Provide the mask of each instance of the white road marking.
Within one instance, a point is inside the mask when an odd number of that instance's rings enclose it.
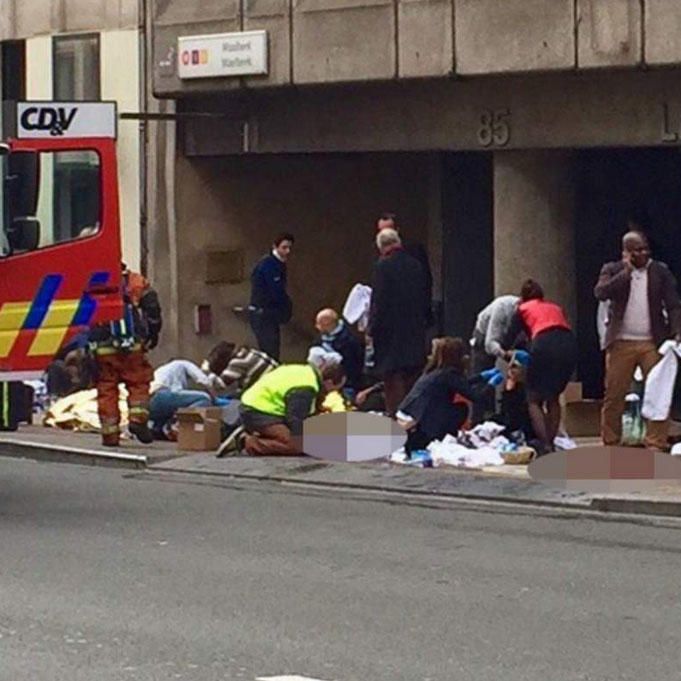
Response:
[[[298,675],[282,675],[284,676],[261,677],[257,677],[255,681],[324,681],[320,679],[314,679],[310,677],[306,677]]]

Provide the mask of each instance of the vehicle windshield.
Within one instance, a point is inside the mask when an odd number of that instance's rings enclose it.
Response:
[[[99,155],[92,150],[59,150],[55,151],[42,151],[32,160],[28,157],[18,158],[22,154],[32,152],[14,152],[14,156],[0,156],[2,179],[0,183],[0,204],[2,208],[2,228],[0,236],[0,257],[51,246],[92,236],[98,233],[101,227],[101,165]]]

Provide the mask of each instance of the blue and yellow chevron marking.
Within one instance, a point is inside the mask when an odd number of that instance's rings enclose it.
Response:
[[[5,303],[0,309],[0,358],[5,358],[9,356],[21,331],[36,331],[28,353],[30,357],[53,355],[59,350],[70,328],[88,326],[95,313],[97,305],[96,301],[86,293],[79,299],[55,299],[56,294],[63,281],[63,275],[52,274],[45,277],[33,301]],[[91,277],[88,287],[106,284],[110,275],[105,272],[97,272]]]
[[[52,274],[46,276],[37,292],[28,315],[24,323],[22,328],[26,330],[36,330],[40,328],[48,313],[51,304],[63,280],[63,275]]]
[[[0,358],[4,358],[8,357],[29,312],[31,306],[31,302],[13,302],[5,303],[0,310]]]
[[[37,332],[27,355],[32,356],[54,355],[60,348],[67,334],[80,303],[80,300],[57,300],[51,304],[41,327]]]

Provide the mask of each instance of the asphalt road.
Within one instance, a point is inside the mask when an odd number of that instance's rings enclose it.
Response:
[[[467,508],[434,509],[307,493],[263,483],[240,489],[223,480],[127,473],[121,471],[0,459],[0,680],[137,681],[176,679],[207,681],[293,674],[328,681],[542,681],[626,679],[649,681],[679,679],[681,529]]]

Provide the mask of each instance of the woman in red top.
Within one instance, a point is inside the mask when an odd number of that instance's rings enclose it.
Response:
[[[528,369],[526,386],[530,417],[538,442],[537,450],[539,455],[553,451],[553,443],[557,435],[561,419],[561,410],[559,398],[571,378],[576,366],[577,358],[577,342],[561,306],[544,299],[544,293],[540,285],[533,280],[528,280],[522,285],[521,300],[514,325],[517,330],[524,329],[531,341],[531,359]]]

